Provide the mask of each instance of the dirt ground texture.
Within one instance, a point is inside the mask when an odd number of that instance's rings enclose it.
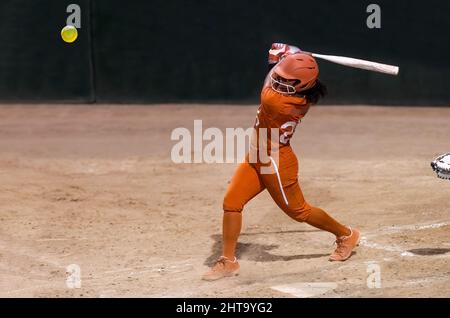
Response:
[[[438,155],[450,151],[450,108],[427,108],[356,106],[314,106],[299,126],[291,142],[300,162],[300,182],[307,201],[324,209],[343,223],[357,227],[362,231],[363,239],[355,254],[345,263],[328,262],[328,257],[334,248],[332,235],[289,219],[264,192],[248,204],[244,211],[244,226],[238,249],[241,271],[239,276],[214,282],[201,282],[200,277],[221,253],[221,223],[223,194],[237,164],[176,164],[171,161],[171,133],[174,128],[183,127],[193,130],[193,119],[203,119],[203,128],[249,127],[253,124],[257,106],[221,105],[92,106],[74,105],[0,105],[0,297],[293,297],[297,295],[272,287],[306,283],[335,283],[334,287],[314,294],[318,297],[450,297],[450,181],[438,179],[430,167],[430,161]],[[68,288],[66,270],[71,263],[81,268],[81,288]],[[369,288],[374,263],[379,270],[380,288]]]

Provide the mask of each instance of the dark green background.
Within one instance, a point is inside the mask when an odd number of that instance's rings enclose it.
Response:
[[[46,101],[141,103],[164,102],[257,102],[260,88],[266,72],[267,51],[272,42],[288,42],[308,51],[362,58],[401,66],[398,77],[359,70],[319,61],[322,80],[328,85],[330,93],[325,103],[407,105],[450,105],[450,1],[416,1],[315,1],[211,0],[207,1],[169,0],[1,0],[0,8],[0,101],[26,102]],[[65,44],[59,34],[67,19],[66,6],[71,3],[79,4],[82,9],[82,26],[79,38],[75,44]],[[374,2],[382,8],[382,29],[368,29],[366,25],[366,6]]]

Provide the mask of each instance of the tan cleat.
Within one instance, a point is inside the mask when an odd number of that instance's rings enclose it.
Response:
[[[206,273],[202,277],[202,279],[208,281],[212,281],[220,279],[226,277],[230,277],[238,275],[238,272],[240,267],[238,263],[236,257],[233,262],[224,256],[221,256],[216,262],[214,266]]]
[[[337,246],[335,251],[331,255],[329,259],[331,261],[345,261],[350,257],[353,250],[359,244],[360,236],[360,231],[356,229],[350,229],[351,232],[349,236],[343,236],[336,239]]]

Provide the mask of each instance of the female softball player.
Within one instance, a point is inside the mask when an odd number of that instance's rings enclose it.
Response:
[[[304,222],[322,230],[328,231],[336,236],[337,247],[330,257],[329,261],[343,261],[349,258],[360,239],[360,232],[356,229],[342,225],[321,209],[310,205],[305,201],[297,178],[298,172],[298,161],[290,145],[290,140],[295,130],[296,126],[305,115],[312,104],[316,104],[326,93],[326,87],[318,80],[319,70],[315,59],[309,54],[304,52],[293,46],[274,42],[269,53],[269,71],[261,92],[261,103],[257,113],[255,127],[258,143],[252,143],[258,155],[256,161],[251,151],[247,155],[245,161],[239,165],[230,183],[224,198],[223,207],[223,253],[212,268],[203,276],[203,280],[215,280],[225,277],[237,275],[239,269],[239,265],[235,255],[236,244],[241,230],[243,206],[266,188],[275,202],[287,215],[299,222]],[[260,158],[259,153],[269,151],[269,160],[263,162]],[[263,132],[267,134],[267,142],[260,143]],[[273,156],[273,148],[277,151],[277,156]],[[275,130],[278,134],[271,134]],[[274,141],[273,135],[277,137]]]

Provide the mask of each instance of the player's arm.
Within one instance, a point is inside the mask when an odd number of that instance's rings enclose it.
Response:
[[[291,45],[280,43],[272,43],[270,51],[269,49],[268,60],[269,70],[273,68],[277,63],[287,55],[297,53],[302,51],[297,47],[292,45]]]
[[[270,85],[270,76],[272,72],[273,67],[281,60],[287,55],[297,53],[302,51],[299,48],[295,46],[282,43],[273,43],[268,53],[268,71],[269,71],[266,77],[264,84],[264,86],[266,86]]]

